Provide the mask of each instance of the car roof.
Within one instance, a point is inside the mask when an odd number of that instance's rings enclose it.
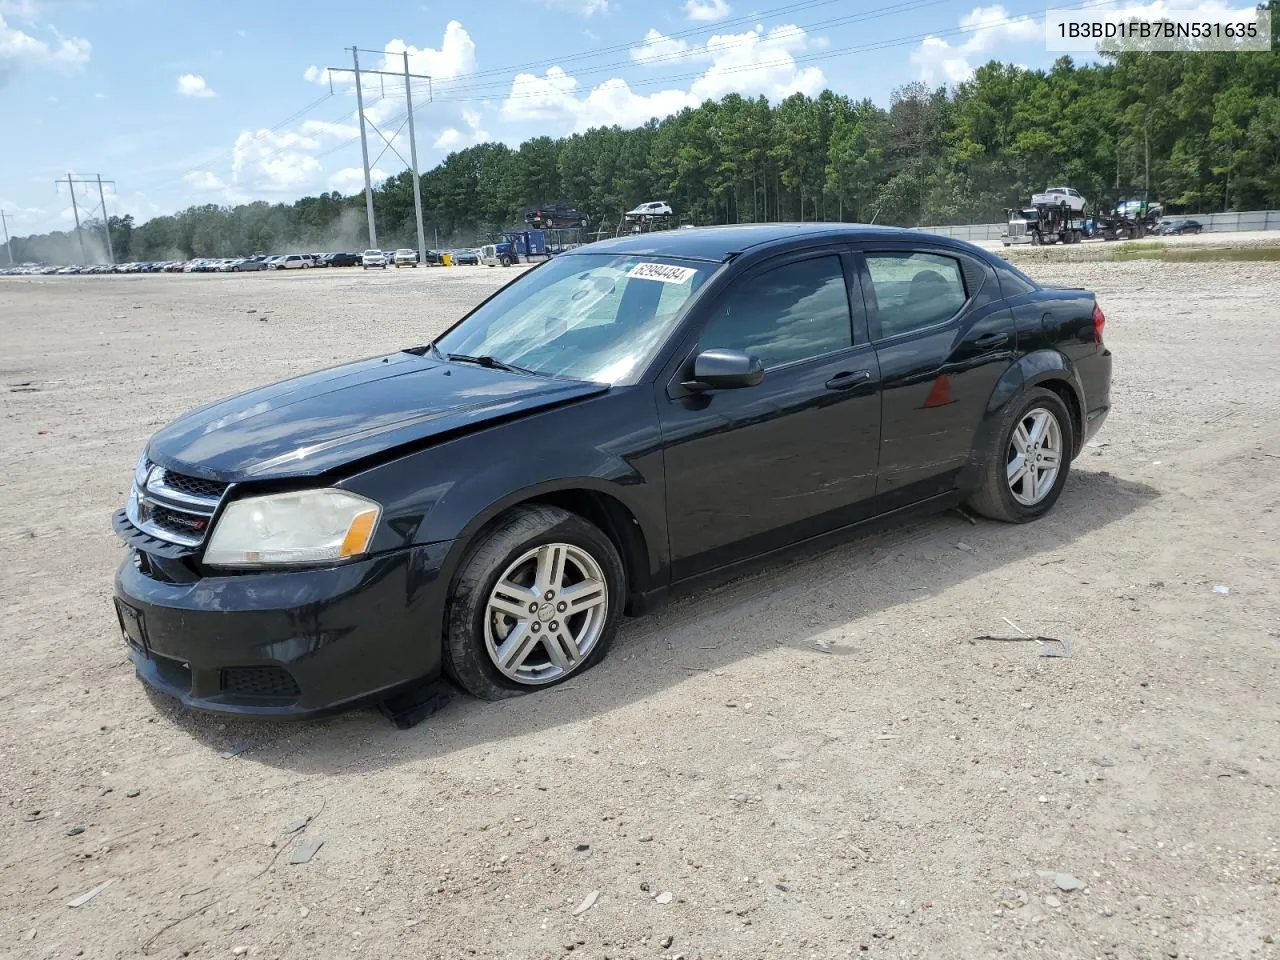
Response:
[[[766,246],[774,246],[807,239],[894,240],[928,238],[931,242],[943,238],[903,228],[856,224],[810,223],[768,223],[719,226],[652,232],[602,240],[567,251],[564,255],[598,254],[645,255],[722,262],[735,255]]]

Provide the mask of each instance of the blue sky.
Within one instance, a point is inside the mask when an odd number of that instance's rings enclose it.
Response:
[[[1040,22],[1010,19],[1048,6],[975,4],[970,0],[594,0],[492,0],[487,4],[311,0],[304,3],[162,0],[0,0],[0,201],[15,236],[72,226],[69,194],[54,178],[102,174],[118,184],[107,198],[111,213],[145,218],[194,204],[289,200],[331,189],[354,192],[363,185],[351,74],[325,76],[327,66],[350,66],[352,43],[377,52],[361,54],[361,67],[400,70],[407,48],[412,72],[432,75],[430,104],[425,81],[415,82],[419,166],[426,171],[452,150],[489,138],[514,144],[539,133],[558,135],[614,122],[629,126],[732,91],[778,100],[795,91],[814,94],[825,87],[885,104],[892,89],[915,79],[954,83],[991,57],[1037,67],[1051,63]],[[368,78],[364,86],[369,116],[407,159],[407,130],[395,136],[405,110],[403,81]],[[393,175],[407,165],[371,130],[370,149],[380,175]],[[90,213],[97,204],[96,189],[76,194]]]

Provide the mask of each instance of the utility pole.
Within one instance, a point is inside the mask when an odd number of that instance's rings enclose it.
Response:
[[[425,260],[425,239],[421,206],[411,86],[411,79],[432,80],[430,76],[410,73],[407,51],[404,52],[404,71],[395,73],[379,70],[361,70],[358,61],[358,52],[376,53],[385,55],[386,51],[376,51],[352,46],[351,50],[353,57],[353,68],[326,68],[331,73],[354,73],[364,172],[370,248],[377,248],[371,176],[366,129],[366,124],[380,136],[386,145],[383,152],[389,148],[412,170],[420,263]],[[411,158],[408,162],[399,153],[388,138],[365,114],[361,79],[362,75],[390,76],[404,79],[407,99],[407,119],[410,137]]]
[[[352,49],[353,59],[353,69],[355,80],[364,174],[368,227],[369,248],[377,248],[374,207],[368,151],[362,88],[358,60],[358,49],[354,44]]]
[[[0,227],[3,227],[3,232],[9,265],[13,266],[14,262],[13,254],[7,227],[6,215],[4,210],[0,209]]]
[[[98,173],[97,180],[101,206],[108,259],[108,264],[115,265],[110,232],[109,219],[106,208],[102,177]]]
[[[413,105],[408,54],[406,49],[403,53],[405,89],[406,94],[408,126],[410,140],[411,166],[418,244],[419,264],[426,265],[426,257],[418,162],[416,148],[416,140],[413,113]]]
[[[85,251],[83,236],[76,203],[74,187],[74,183],[72,179],[72,175],[68,172],[67,181],[71,195],[71,199],[76,227],[76,233],[79,243],[82,259],[82,263],[88,260]]]
[[[114,186],[115,181],[102,179],[101,175],[97,174],[94,178],[75,178],[69,173],[65,180],[70,190],[77,235],[81,251],[82,262],[87,260],[82,229],[74,189],[76,184],[97,184],[100,197],[102,222],[106,236],[106,245],[109,262],[114,263],[110,237],[109,220],[105,204],[104,184],[110,184]],[[63,180],[54,181],[60,185]]]

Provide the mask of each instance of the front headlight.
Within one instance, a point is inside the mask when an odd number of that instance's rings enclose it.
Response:
[[[216,524],[204,557],[205,563],[212,566],[251,566],[321,562],[357,557],[368,551],[382,508],[375,502],[341,490],[323,489],[247,498],[231,502]]]

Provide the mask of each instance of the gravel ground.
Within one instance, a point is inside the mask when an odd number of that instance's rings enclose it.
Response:
[[[146,435],[194,404],[311,368],[423,341],[512,273],[482,268],[275,275],[0,279],[0,445],[7,454],[0,504],[0,957],[416,957],[767,958],[814,957],[1212,958],[1280,956],[1280,619],[1277,614],[1280,477],[1280,262],[1027,265],[1040,280],[1098,291],[1116,361],[1113,417],[1079,462],[1054,513],[1034,526],[970,525],[954,512],[880,534],[675,604],[661,615],[630,622],[601,667],[551,692],[494,705],[460,699],[416,729],[400,733],[370,709],[311,724],[243,724],[190,715],[146,694],[131,674],[110,605],[111,575],[123,552],[108,528]],[[974,641],[975,634],[1011,634],[1006,617],[1026,630],[1069,640],[1069,658],[1046,658],[1035,644]],[[310,863],[290,864],[295,843],[324,840]]]

